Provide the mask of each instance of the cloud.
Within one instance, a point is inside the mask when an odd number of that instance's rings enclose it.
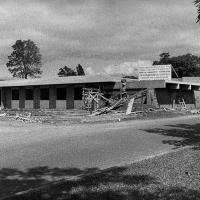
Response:
[[[10,0],[5,1],[0,0],[0,48],[0,59],[6,62],[6,58],[11,52],[11,45],[18,39],[31,39],[37,44],[41,51],[43,58],[43,63],[49,63],[49,66],[58,65],[54,61],[65,60],[71,60],[65,65],[71,65],[78,62],[77,60],[84,60],[84,64],[89,67],[88,71],[92,73],[92,70],[96,72],[105,66],[109,65],[106,73],[114,69],[112,63],[122,63],[127,61],[134,62],[134,60],[155,60],[160,53],[168,51],[173,55],[189,53],[200,54],[200,42],[199,26],[195,22],[196,15],[197,11],[193,3],[187,0],[177,1],[171,0],[165,1],[155,0],[151,1],[143,0],[127,0],[125,1],[117,0],[37,0],[33,1],[29,0],[20,0],[22,1]]]
[[[139,68],[143,66],[147,66],[147,67],[152,65],[152,62],[147,60],[137,60],[139,61],[131,62],[125,62],[118,65],[109,65],[111,66],[104,67],[104,71],[105,73],[110,75],[117,74],[130,75],[138,77],[136,76],[138,76],[138,72]]]
[[[1,64],[0,65],[0,80],[4,78],[11,78],[12,77],[11,73],[10,73],[5,65]]]
[[[91,67],[87,67],[85,71],[87,75],[95,75],[96,74],[95,70]]]

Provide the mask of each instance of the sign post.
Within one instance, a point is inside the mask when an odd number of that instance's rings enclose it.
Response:
[[[154,66],[144,67],[140,67],[139,70],[139,80],[171,80],[172,74],[172,66],[170,65],[152,65]]]

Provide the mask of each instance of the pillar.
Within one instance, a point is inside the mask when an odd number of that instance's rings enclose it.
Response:
[[[66,91],[67,93],[67,104],[66,102],[67,106],[66,104],[67,109],[73,109],[74,107],[74,86],[72,85],[67,85]]]
[[[40,107],[40,86],[34,86],[33,91],[33,108],[35,109],[39,109]]]
[[[19,90],[19,108],[23,109],[24,107],[25,109],[25,91],[24,87],[20,87]]]
[[[49,108],[51,109],[55,109],[56,107],[56,86],[54,85],[50,85],[49,90]]]
[[[6,108],[10,109],[11,107],[12,93],[11,88],[9,87],[6,87],[2,88],[2,99],[3,107]]]

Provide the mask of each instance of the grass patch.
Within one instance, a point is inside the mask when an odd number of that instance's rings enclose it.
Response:
[[[195,200],[200,199],[200,175],[199,171],[200,167],[200,149],[188,148],[180,150],[171,153],[149,159],[123,167],[114,167],[109,169],[101,170],[95,168],[93,169],[80,170],[76,169],[72,170],[68,169],[57,169],[41,168],[29,170],[26,172],[29,173],[20,175],[26,177],[36,177],[40,180],[44,174],[61,175],[59,176],[72,175],[79,175],[77,180],[61,182],[27,194],[7,199],[11,200],[24,199],[34,200],[38,199],[67,200],[127,200],[131,199],[142,200],[181,200],[179,199],[188,200]],[[12,170],[4,176],[4,178],[7,177],[9,173],[13,173]],[[15,184],[19,186],[19,182]]]

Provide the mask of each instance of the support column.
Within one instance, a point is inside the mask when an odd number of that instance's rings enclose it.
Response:
[[[24,87],[20,87],[19,90],[19,108],[21,109],[25,108],[25,91]]]
[[[67,109],[73,109],[74,107],[74,86],[71,85],[67,85],[66,91],[67,95],[67,106],[66,104]]]
[[[6,108],[10,109],[11,107],[12,93],[11,88],[5,87],[6,88],[2,88],[2,97],[3,107]]]
[[[33,91],[33,108],[35,109],[39,109],[40,107],[40,86],[34,86]]]
[[[49,108],[51,109],[55,109],[56,107],[56,86],[54,85],[50,85],[49,88]]]
[[[3,108],[2,97],[2,88],[0,88],[0,107]]]

